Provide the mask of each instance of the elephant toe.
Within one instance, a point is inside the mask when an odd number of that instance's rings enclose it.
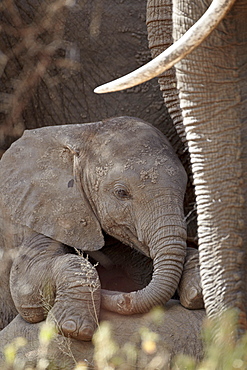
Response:
[[[180,302],[185,308],[192,309],[200,309],[204,307],[203,297],[202,295],[202,291],[200,287],[191,286],[187,286],[180,294]]]
[[[61,326],[61,330],[63,334],[69,337],[71,337],[78,340],[89,341],[91,340],[95,330],[94,325],[87,321],[89,320],[83,321],[83,323],[79,328],[79,324],[78,326],[75,321],[70,319],[70,320],[65,321]]]
[[[80,329],[78,333],[77,339],[85,341],[89,341],[92,340],[92,339],[95,329],[90,323],[83,323],[83,324]]]
[[[64,333],[64,334],[71,335],[75,333],[76,333],[77,329],[76,324],[73,320],[68,320],[66,321],[62,324],[61,329]]]

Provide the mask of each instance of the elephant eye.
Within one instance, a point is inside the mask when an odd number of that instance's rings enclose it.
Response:
[[[127,189],[122,187],[120,189],[119,187],[114,189],[114,194],[118,197],[116,198],[123,199],[130,199],[130,195]]]

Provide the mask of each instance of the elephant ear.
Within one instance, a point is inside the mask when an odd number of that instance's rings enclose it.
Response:
[[[0,162],[1,195],[3,206],[8,210],[13,221],[29,227],[35,231],[68,245],[82,250],[93,251],[99,249],[105,244],[100,225],[86,197],[81,184],[77,183],[73,169],[76,158],[86,156],[86,143],[89,142],[97,123],[46,127],[29,131],[25,131],[23,136],[12,145],[3,156]]]

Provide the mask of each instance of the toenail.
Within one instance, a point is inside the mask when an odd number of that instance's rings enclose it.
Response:
[[[75,332],[77,328],[76,327],[76,323],[72,320],[69,320],[65,321],[62,325],[62,330],[66,332],[73,333]]]

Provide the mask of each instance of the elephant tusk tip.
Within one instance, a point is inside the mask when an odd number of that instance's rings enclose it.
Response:
[[[110,92],[106,87],[107,84],[103,84],[105,85],[101,85],[97,87],[94,89],[94,93],[99,94],[101,94]]]
[[[129,73],[128,75],[121,77],[115,80],[113,80],[109,82],[99,86],[94,89],[94,93],[99,94],[114,92],[115,92],[127,89],[136,85],[143,82],[144,81],[134,82],[133,83],[132,73]]]

